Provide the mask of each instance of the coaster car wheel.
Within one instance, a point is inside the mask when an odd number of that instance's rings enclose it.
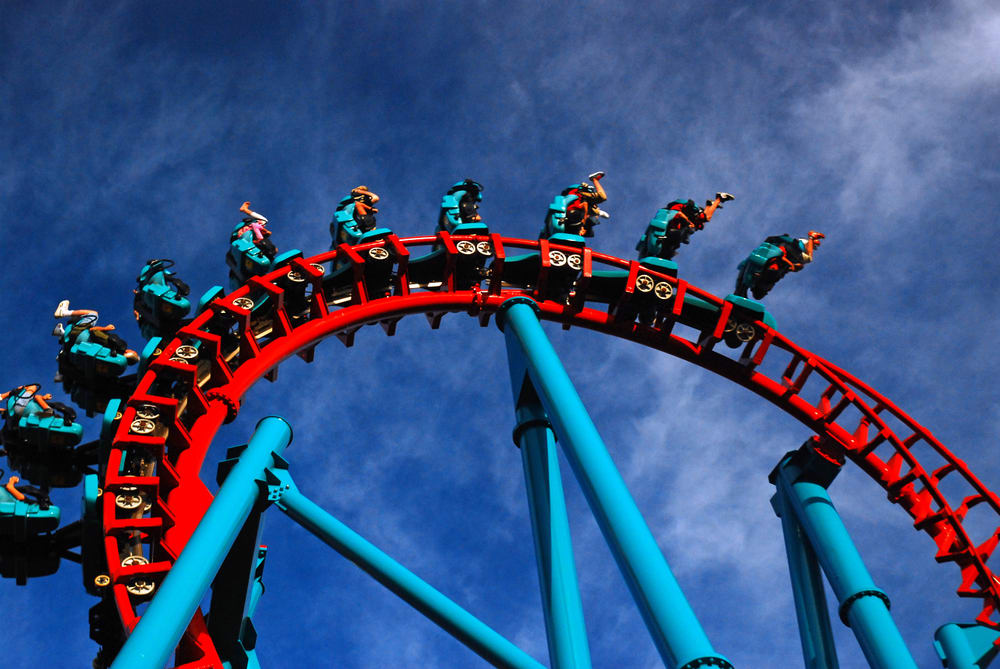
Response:
[[[648,293],[654,290],[656,282],[654,280],[650,275],[642,274],[636,278],[635,287],[641,292]]]

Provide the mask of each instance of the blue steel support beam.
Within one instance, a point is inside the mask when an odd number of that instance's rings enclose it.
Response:
[[[783,494],[779,492],[772,499],[772,504],[781,521],[804,660],[805,669],[838,669],[839,665],[830,620],[822,576],[816,556],[794,514]]]
[[[540,398],[595,517],[623,575],[661,657],[667,666],[688,669],[704,666],[732,667],[728,660],[715,652],[690,606],[611,458],[606,447],[538,320],[534,303],[528,298],[513,298],[504,303],[497,315],[497,323],[504,330],[511,369],[525,369]]]
[[[963,624],[949,623],[942,626],[936,631],[934,644],[943,665],[949,669],[984,669],[992,664],[998,654],[997,644],[1000,640],[1000,634],[997,630],[976,624]]]
[[[569,525],[553,433],[544,410],[530,385],[526,385],[516,408],[517,426],[514,437],[521,451],[532,525],[551,667],[555,669],[590,669],[591,661],[575,569]]]
[[[879,669],[916,669],[916,665],[903,640],[889,612],[887,596],[876,587],[848,533],[824,486],[807,479],[796,462],[796,454],[789,454],[779,463],[775,483],[780,494],[784,495],[814,549],[825,574],[838,600],[841,619],[851,627],[870,666]]]
[[[255,503],[259,493],[258,479],[263,478],[265,470],[280,461],[279,455],[291,441],[293,431],[285,421],[277,417],[267,417],[260,421],[246,448],[224,482],[213,501],[113,663],[111,669],[161,669],[176,646]]]
[[[297,488],[286,470],[278,468],[269,472],[269,499],[292,519],[326,543],[486,660],[495,666],[512,669],[543,669],[543,666],[520,649],[394,560],[302,494]]]

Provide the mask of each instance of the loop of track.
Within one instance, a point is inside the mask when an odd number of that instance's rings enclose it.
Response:
[[[733,305],[684,281],[642,267],[641,272],[673,285],[673,297],[648,326],[620,316],[619,307],[635,296],[639,263],[541,240],[510,239],[499,235],[456,237],[445,234],[401,239],[395,236],[355,247],[343,246],[307,259],[297,259],[213,302],[162,349],[128,399],[110,451],[103,488],[105,494],[129,485],[144,491],[153,505],[146,513],[116,511],[115,494],[102,495],[101,509],[110,593],[127,632],[138,622],[136,607],[156,593],[133,595],[127,587],[137,582],[158,583],[165,576],[213,498],[199,475],[207,449],[221,424],[234,418],[242,395],[263,376],[273,380],[280,362],[296,353],[310,362],[317,342],[333,334],[350,346],[359,327],[379,322],[391,336],[397,321],[405,315],[425,313],[434,328],[446,312],[467,312],[482,323],[509,297],[523,294],[538,301],[542,318],[628,339],[704,367],[763,396],[817,433],[818,450],[832,458],[849,458],[886,490],[889,500],[910,514],[915,528],[925,532],[936,542],[938,562],[954,562],[962,572],[958,595],[984,600],[976,621],[999,628],[1000,583],[986,564],[1000,540],[1000,527],[976,545],[962,524],[969,510],[983,503],[1000,518],[1000,499],[928,431],[884,397],[853,376],[758,322],[761,335],[730,356],[717,350]],[[551,250],[583,255],[578,288],[586,285],[595,268],[628,270],[628,281],[618,300],[598,308],[584,301],[584,290],[566,300],[545,299]],[[459,290],[456,282],[457,240],[490,243],[493,272],[484,285]],[[222,666],[199,610],[178,647],[178,668]],[[671,332],[687,296],[693,296],[719,307],[717,326],[694,342]],[[444,247],[447,257],[438,286],[411,286],[407,273],[411,247]],[[510,249],[541,253],[539,272],[530,289],[503,284],[503,261]],[[367,251],[379,246],[390,252],[392,283],[388,290],[365,285]],[[352,281],[346,293],[326,296],[319,264],[329,273],[333,260],[352,265]],[[150,475],[137,476],[121,474],[123,458],[138,451],[153,453],[156,463]],[[155,431],[139,435],[130,429],[137,407],[152,404],[160,410]],[[961,478],[971,494],[949,501],[938,485],[947,476]],[[917,460],[913,447],[923,443],[945,464],[929,470]],[[137,539],[141,539],[149,564],[120,565]],[[271,301],[264,315],[241,308],[237,298],[250,296]],[[195,364],[170,359],[178,346],[196,345],[199,352]],[[760,370],[766,358],[788,361],[779,377],[772,378]],[[290,304],[291,273],[308,287],[298,298],[298,312]],[[817,400],[808,401],[802,391],[810,377],[825,387]],[[904,434],[895,433],[886,418],[904,426]]]

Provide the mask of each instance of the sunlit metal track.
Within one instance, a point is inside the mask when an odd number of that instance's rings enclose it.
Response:
[[[399,240],[393,235],[374,243],[335,249],[278,269],[213,302],[162,349],[128,401],[114,439],[103,484],[102,513],[110,593],[127,632],[138,620],[137,607],[151,598],[213,498],[199,476],[210,443],[221,425],[235,418],[243,394],[263,376],[273,379],[281,362],[296,353],[311,362],[316,344],[333,334],[350,347],[358,328],[380,323],[391,336],[402,316],[426,313],[434,328],[445,313],[468,313],[484,325],[505,300],[521,294],[537,301],[541,318],[627,339],[704,367],[763,396],[814,431],[818,452],[834,460],[850,459],[884,488],[890,501],[904,509],[937,546],[936,560],[956,563],[962,572],[958,595],[984,600],[976,621],[999,628],[1000,584],[987,565],[1000,537],[1000,499],[930,433],[887,399],[847,372],[803,348],[762,323],[755,323],[756,336],[736,351],[717,346],[729,325],[734,305],[683,281],[628,261],[592,251],[548,242],[491,236],[453,237],[445,233]],[[177,667],[222,667],[201,613],[196,614],[178,648]],[[415,285],[409,276],[410,248],[435,247],[445,256],[435,281]],[[471,242],[490,255],[490,276],[464,287],[459,272],[463,242]],[[596,270],[620,270],[627,275],[620,292],[606,304],[588,301],[587,287]],[[686,296],[709,303],[718,313],[690,339],[672,331],[685,320]],[[673,294],[640,323],[626,306],[640,299],[645,274],[647,286],[668,282]],[[539,254],[537,275],[517,286],[504,279],[504,265],[513,250]],[[985,504],[997,529],[976,544],[962,525],[970,508]],[[561,254],[579,259],[573,293],[553,294],[549,279],[567,270],[550,262]],[[152,504],[144,513],[119,509],[114,493],[124,486],[143,490]],[[939,485],[946,476],[959,479],[967,494],[948,499]],[[941,464],[926,466],[916,459],[917,448],[928,448]],[[135,409],[154,405],[160,417],[143,423]],[[348,263],[335,287],[329,283],[335,267]],[[127,463],[156,461],[139,471]],[[904,426],[900,435],[890,422]]]

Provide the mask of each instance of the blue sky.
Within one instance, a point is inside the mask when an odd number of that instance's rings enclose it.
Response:
[[[655,210],[676,197],[702,199],[722,189],[738,196],[677,257],[682,277],[719,295],[730,292],[737,262],[767,235],[822,230],[828,237],[811,267],[779,284],[766,301],[784,335],[865,379],[928,427],[994,489],[1000,484],[995,400],[999,195],[1000,12],[994,3],[965,2],[590,3],[375,3],[361,11],[343,4],[201,3],[4,3],[0,10],[0,214],[6,290],[0,293],[0,364],[7,388],[55,373],[52,309],[61,298],[100,311],[136,349],[142,340],[130,316],[133,279],[149,257],[171,257],[195,294],[225,282],[224,250],[244,199],[269,218],[277,246],[315,253],[329,247],[327,225],[337,201],[362,182],[382,196],[379,221],[403,236],[430,233],[442,192],[467,176],[486,185],[482,214],[493,231],[533,238],[553,194],[595,170],[605,170],[611,220],[599,228],[593,247],[626,258]],[[253,388],[237,422],[221,431],[210,457],[246,439],[259,417],[274,412],[289,419],[297,435],[287,454],[301,490],[543,662],[546,651],[520,460],[509,438],[513,418],[501,335],[455,314],[434,333],[418,318],[402,322],[395,339],[366,328],[352,349],[327,341],[312,364],[285,363],[278,384]],[[770,510],[767,475],[779,457],[809,435],[805,428],[748,392],[699,369],[593,333],[551,329],[552,338],[714,646],[740,667],[798,666],[801,661],[778,521]],[[482,666],[476,657],[274,511],[267,519],[267,591],[256,618],[264,666],[316,666],[333,658],[343,667]],[[858,469],[848,466],[830,490],[920,666],[936,666],[930,636],[944,622],[972,620],[979,608],[956,597],[958,569],[933,563],[934,546]],[[87,666],[96,648],[87,638],[87,607],[75,565],[65,563],[59,574],[21,588],[0,581],[0,595],[8,615],[0,640],[15,663]],[[658,658],[571,476],[564,468],[576,557],[595,666],[658,667]],[[848,630],[838,627],[844,668],[865,666]],[[57,499],[72,518],[79,494],[71,490]]]

